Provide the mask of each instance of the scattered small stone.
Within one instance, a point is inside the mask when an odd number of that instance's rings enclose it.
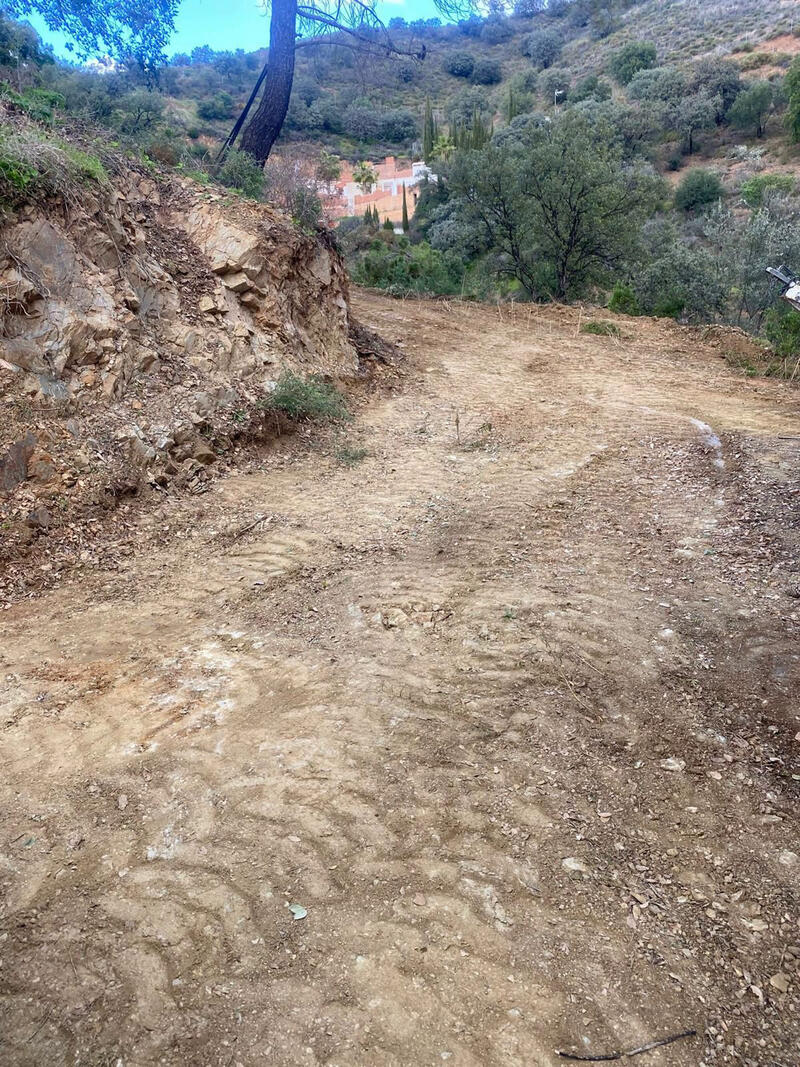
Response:
[[[672,772],[683,772],[686,765],[686,761],[678,758],[670,757],[660,761],[660,767],[664,770]]]
[[[571,872],[586,874],[590,873],[588,868],[580,859],[573,857],[567,857],[562,860],[562,867]]]

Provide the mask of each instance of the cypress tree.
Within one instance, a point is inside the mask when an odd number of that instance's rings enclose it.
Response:
[[[406,188],[403,184],[402,203],[402,228],[404,232],[408,232],[409,228],[409,219],[406,192]]]
[[[426,100],[423,124],[423,157],[427,163],[432,158],[434,145],[436,138],[436,127],[429,96]]]

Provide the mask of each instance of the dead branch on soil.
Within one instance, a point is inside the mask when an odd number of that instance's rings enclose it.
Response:
[[[635,1056],[651,1050],[671,1044],[681,1039],[689,1037],[696,1036],[697,1030],[689,1029],[626,1051],[619,1051],[608,1054],[588,1055],[576,1054],[561,1050],[556,1050],[556,1055],[562,1058],[575,1061],[590,1062],[613,1061]]]

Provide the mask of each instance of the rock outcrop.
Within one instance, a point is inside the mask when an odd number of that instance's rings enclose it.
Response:
[[[87,498],[111,487],[197,476],[254,417],[260,403],[284,367],[346,381],[358,372],[358,357],[349,339],[347,279],[341,262],[326,235],[306,235],[269,207],[224,196],[184,180],[159,181],[144,169],[123,169],[107,187],[87,186],[79,197],[28,206],[4,223],[0,237],[0,517],[4,529],[0,560],[18,540],[30,539],[34,517],[68,489],[80,487]]]

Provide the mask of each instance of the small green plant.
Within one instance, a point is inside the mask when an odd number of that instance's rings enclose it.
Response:
[[[237,190],[247,197],[258,200],[263,194],[265,181],[264,170],[251,156],[244,152],[234,150],[229,152],[218,172],[218,178],[221,184]]]
[[[7,204],[12,204],[24,198],[26,194],[34,185],[37,175],[35,168],[18,156],[6,142],[0,141],[0,201]]]
[[[6,134],[0,131],[0,207],[13,208],[33,198],[57,194],[74,195],[76,184],[86,179],[102,182],[107,180],[106,171],[98,158],[71,146],[52,140],[38,130],[25,130]]]
[[[516,619],[516,610],[512,607],[507,607],[504,612],[503,618],[507,620],[512,620]]]
[[[185,176],[200,184],[207,185],[210,181],[210,177],[208,173],[202,170],[196,169],[185,170]]]
[[[77,177],[90,179],[100,184],[105,184],[108,180],[108,174],[102,162],[98,157],[69,145],[63,144],[61,146],[71,166],[70,168]]]
[[[610,336],[619,337],[621,332],[618,326],[611,322],[603,320],[599,321],[591,320],[583,324],[580,329],[580,333],[601,336]]]
[[[271,395],[265,402],[265,408],[280,412],[295,421],[306,421],[311,419],[334,420],[345,420],[350,418],[344,397],[338,390],[318,376],[303,377],[287,370],[281,374]]]
[[[611,297],[608,303],[608,309],[615,313],[625,314],[631,316],[637,316],[641,314],[641,310],[637,298],[633,289],[629,284],[618,282],[614,287]]]
[[[346,467],[354,467],[365,459],[369,454],[368,449],[353,446],[346,444],[338,448],[334,456],[339,464]]]

